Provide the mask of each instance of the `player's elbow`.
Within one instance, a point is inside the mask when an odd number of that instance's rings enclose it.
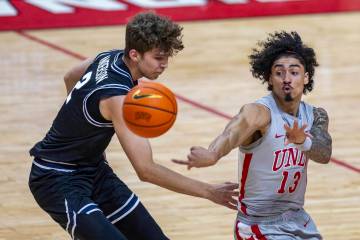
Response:
[[[144,182],[150,182],[151,177],[149,176],[151,175],[145,172],[137,172],[137,174],[140,180]]]
[[[329,163],[331,159],[331,155],[327,156],[323,156],[323,157],[316,160],[315,161],[321,164],[328,164]]]
[[[330,162],[332,153],[332,149],[330,145],[328,152],[327,150],[327,152],[324,156],[321,162],[323,164],[328,164]]]
[[[68,94],[71,89],[72,81],[72,76],[70,71],[66,73],[63,78],[64,82],[64,83],[65,84]]]
[[[330,136],[329,137],[329,143],[327,144],[326,151],[325,150],[321,160],[318,162],[324,164],[328,164],[330,162],[332,154],[332,140]]]
[[[319,151],[315,154],[313,154],[310,158],[314,161],[321,164],[328,164],[330,162],[332,153],[332,149],[330,145],[326,150],[327,151]]]
[[[153,171],[151,167],[152,166],[140,166],[142,167],[138,167],[136,170],[137,175],[141,181],[146,182],[152,182],[154,177]]]
[[[72,71],[67,71],[69,72],[66,72],[63,78],[65,83],[65,84],[69,82],[70,82],[72,74]]]

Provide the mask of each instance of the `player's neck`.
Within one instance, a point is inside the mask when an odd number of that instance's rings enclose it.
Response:
[[[288,113],[288,114],[293,116],[297,116],[298,111],[301,99],[294,99],[291,101],[286,101],[283,99],[281,99],[274,94],[273,95],[275,100],[278,106],[283,112]]]
[[[130,61],[132,60],[124,56],[122,56],[122,59],[124,63],[128,68],[132,77],[132,80],[135,81],[136,81],[142,77],[143,77],[137,69],[137,67],[136,67],[134,62]]]

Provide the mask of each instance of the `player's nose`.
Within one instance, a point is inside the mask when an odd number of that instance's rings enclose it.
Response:
[[[168,66],[168,58],[165,59],[165,60],[160,63],[161,68],[166,69]]]
[[[291,83],[291,74],[290,73],[286,73],[283,79],[284,83]]]
[[[168,63],[167,62],[165,63],[161,63],[160,67],[161,65],[161,68],[166,69],[168,67]]]

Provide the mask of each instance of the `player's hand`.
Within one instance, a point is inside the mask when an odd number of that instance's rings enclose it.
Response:
[[[301,127],[299,128],[297,119],[296,121],[295,119],[294,124],[292,129],[288,124],[284,124],[284,127],[286,132],[285,145],[287,145],[291,143],[296,144],[301,144],[305,142],[306,137],[311,137],[312,139],[312,135],[310,133],[306,133],[305,130],[307,126],[307,124],[305,124]]]
[[[198,146],[195,146],[191,147],[190,152],[187,157],[187,160],[184,160],[172,159],[173,162],[179,164],[183,165],[187,165],[187,169],[189,170],[193,167],[199,168],[201,167],[205,167],[214,165],[217,161],[217,157],[216,153],[208,150],[208,149]]]
[[[238,203],[237,199],[239,195],[239,190],[238,192],[239,184],[228,182],[223,183],[225,184],[217,184],[211,185],[212,187],[209,198],[207,198],[217,204],[222,205],[231,209],[236,210],[237,210],[237,203]]]

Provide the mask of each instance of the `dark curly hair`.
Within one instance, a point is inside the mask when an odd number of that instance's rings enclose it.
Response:
[[[315,71],[315,67],[319,65],[317,62],[314,50],[303,43],[298,33],[296,32],[292,32],[288,33],[283,31],[270,34],[266,41],[262,41],[258,42],[259,49],[254,48],[252,54],[249,56],[252,75],[256,78],[260,79],[263,83],[268,82],[271,74],[271,68],[274,62],[280,58],[286,56],[290,56],[295,58],[299,60],[304,67],[309,76],[309,82],[304,87],[303,93],[305,94],[308,92],[312,91],[314,83],[313,79]],[[272,91],[272,86],[268,83],[268,90]]]
[[[160,16],[152,12],[146,12],[135,15],[129,22],[126,27],[125,46],[125,56],[129,57],[129,50],[134,49],[142,54],[149,50],[154,48],[158,48],[171,56],[175,54],[184,48],[182,41],[182,35],[181,33],[183,28],[166,17]]]

